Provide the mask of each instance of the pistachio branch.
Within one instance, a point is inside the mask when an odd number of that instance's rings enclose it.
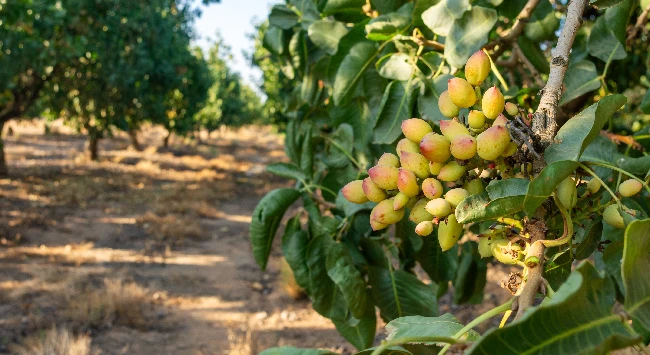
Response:
[[[563,81],[569,61],[569,54],[577,32],[582,22],[582,14],[589,0],[572,0],[568,6],[566,20],[559,37],[558,42],[552,53],[551,67],[548,80],[544,88],[539,107],[533,116],[532,128],[544,147],[552,142],[558,127],[556,119],[559,101],[562,95]],[[525,276],[517,292],[519,304],[516,317],[518,320],[534,303],[535,298],[543,283],[544,259],[545,246],[543,241],[546,237],[547,227],[540,217],[539,220],[532,219],[527,223],[526,228],[531,237],[531,244],[528,249]],[[544,167],[545,163],[543,159],[534,159],[533,166],[535,171],[539,171]],[[536,212],[536,217],[543,216],[543,207]]]
[[[517,16],[513,25],[510,29],[503,32],[499,39],[487,44],[484,48],[489,50],[499,46],[494,51],[493,56],[496,58],[500,56],[506,48],[506,45],[515,41],[523,31],[531,16],[534,10],[540,2],[540,0],[529,0]]]
[[[650,15],[650,5],[649,3],[639,16],[635,24],[631,29],[629,33],[628,32],[627,41],[629,42],[635,39],[639,32],[643,29],[646,24],[648,20],[648,16]]]

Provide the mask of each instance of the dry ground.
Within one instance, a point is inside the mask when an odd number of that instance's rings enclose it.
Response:
[[[100,146],[101,162],[88,162],[82,153],[85,139],[55,125],[52,134],[44,136],[41,124],[11,124],[15,134],[5,139],[11,177],[0,182],[0,353],[111,354],[255,354],[268,347],[283,345],[327,348],[347,353],[353,350],[335,331],[331,323],[314,312],[306,300],[295,301],[284,288],[280,274],[281,257],[276,246],[267,272],[261,272],[252,258],[248,241],[248,227],[253,209],[263,193],[288,183],[263,172],[267,164],[285,159],[281,136],[266,127],[251,127],[236,131],[222,131],[198,145],[176,139],[167,150],[159,147],[164,133],[152,127],[139,136],[145,151],[129,151],[126,137],[101,140]],[[497,287],[503,272],[490,272],[486,309],[504,297],[505,291]],[[446,302],[442,306],[442,312],[453,310],[464,322],[481,309],[474,307],[455,307]]]

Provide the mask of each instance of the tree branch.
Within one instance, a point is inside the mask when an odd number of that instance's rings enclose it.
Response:
[[[637,19],[635,25],[630,31],[627,37],[627,39],[628,43],[635,39],[639,32],[643,29],[646,24],[648,20],[648,16],[650,15],[650,3],[642,12]]]
[[[512,49],[513,53],[524,65],[529,72],[535,83],[539,87],[543,87],[544,83],[539,72],[533,65],[530,61],[523,53],[518,44],[514,43]]]
[[[501,34],[500,38],[486,45],[484,48],[488,50],[493,49],[498,46],[498,48],[493,53],[493,57],[498,58],[505,50],[505,45],[516,40],[523,31],[537,5],[539,4],[540,0],[529,0],[517,16],[513,25],[510,29]]]
[[[557,45],[554,49],[549,78],[542,92],[539,106],[533,117],[532,129],[544,148],[552,142],[558,127],[556,119],[559,101],[562,95],[563,81],[569,61],[569,54],[577,32],[582,22],[582,15],[588,0],[572,0],[568,6],[566,21],[558,40]],[[530,244],[526,258],[526,266],[524,280],[517,291],[519,308],[515,319],[519,319],[527,309],[534,305],[536,295],[543,285],[544,257],[545,248],[544,241],[546,237],[547,228],[542,218],[545,212],[543,207],[537,210],[535,217],[526,224],[526,230],[531,237]],[[537,173],[545,166],[544,158],[533,160],[533,168]]]
[[[533,117],[532,130],[538,137],[543,148],[549,145],[552,141],[558,128],[558,124],[556,120],[558,105],[563,92],[563,81],[569,62],[569,54],[577,32],[582,22],[582,15],[588,0],[572,0],[569,4],[565,24],[562,30],[556,46],[553,50],[549,77],[545,86],[540,92],[542,95],[538,108]]]

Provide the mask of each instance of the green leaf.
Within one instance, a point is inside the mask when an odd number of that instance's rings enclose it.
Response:
[[[555,38],[555,32],[558,28],[560,24],[560,19],[556,17],[556,13],[550,2],[541,2],[535,9],[531,17],[529,22],[525,27],[525,36],[537,44],[545,40],[549,40]]]
[[[425,25],[431,29],[436,34],[444,37],[448,36],[451,28],[456,19],[460,19],[469,7],[469,0],[442,0],[422,13],[421,17]]]
[[[353,316],[357,318],[362,318],[366,311],[366,304],[368,301],[366,295],[366,283],[361,273],[355,266],[353,261],[346,248],[340,243],[336,243],[331,246],[328,252],[326,264],[327,268],[327,272],[329,276],[339,289],[343,295],[345,301]]]
[[[601,136],[598,136],[585,150],[581,156],[580,160],[584,162],[596,162],[612,164],[632,174],[637,175],[645,176],[650,169],[650,156],[646,156],[635,158],[627,156],[618,152],[616,145],[608,139]]]
[[[323,13],[328,14],[348,12],[356,12],[361,13],[361,7],[367,2],[364,0],[328,0],[324,7],[322,11]]]
[[[293,164],[287,163],[275,163],[267,166],[266,171],[279,176],[289,179],[294,179],[300,181],[306,181],[307,178],[303,172],[299,168]]]
[[[387,79],[402,81],[407,81],[413,76],[414,68],[411,63],[411,59],[409,55],[402,53],[393,53],[395,54],[390,54],[378,61],[378,71],[381,76]]]
[[[326,350],[312,349],[306,349],[298,348],[291,346],[282,346],[284,347],[271,348],[263,351],[258,355],[339,355],[337,354]]]
[[[300,229],[300,217],[297,216],[288,221],[282,240],[282,250],[286,261],[293,271],[294,277],[299,286],[309,292],[310,282],[309,275],[309,271],[307,267],[306,259],[307,247],[309,242],[309,238],[307,232]]]
[[[587,229],[583,231],[584,236],[580,242],[577,248],[574,256],[576,260],[583,260],[589,257],[596,250],[601,239],[602,231],[603,227],[602,224],[602,220],[599,218],[589,225]]]
[[[343,211],[346,216],[350,216],[360,211],[366,210],[370,210],[377,204],[373,202],[369,202],[362,204],[357,204],[350,202],[344,198],[340,190],[337,196],[336,201],[337,208]]]
[[[486,284],[487,278],[487,261],[482,259],[478,251],[478,243],[469,240],[461,245],[460,259],[456,277],[453,283],[454,287],[454,303],[459,304],[469,303],[478,304],[483,301],[483,290]]]
[[[550,66],[547,58],[544,52],[540,47],[539,43],[534,42],[524,36],[520,36],[518,39],[519,46],[523,53],[536,69],[542,73],[547,74],[550,72]]]
[[[419,113],[422,119],[427,120],[432,123],[437,124],[441,120],[449,119],[440,112],[438,105],[438,101],[441,93],[447,90],[448,82],[453,76],[446,74],[442,74],[435,79],[428,85],[425,86],[424,94],[418,95],[417,104]]]
[[[564,84],[566,89],[559,103],[560,106],[564,105],[586,93],[599,89],[602,86],[594,63],[588,60],[583,60],[583,61],[570,65],[564,79]]]
[[[272,243],[279,225],[286,210],[297,200],[300,195],[298,190],[290,188],[278,188],[270,192],[261,199],[253,212],[252,219],[250,226],[250,236],[254,258],[263,271],[265,270],[271,249]]]
[[[347,103],[354,92],[359,81],[363,78],[363,74],[368,67],[372,64],[379,50],[373,42],[363,41],[352,46],[347,54],[342,61],[337,71],[333,87],[333,96],[335,105],[343,105]]]
[[[590,35],[588,43],[588,50],[591,55],[605,62],[609,62],[612,60],[618,60],[626,58],[627,54],[625,50],[625,35],[627,23],[628,22],[633,1],[631,0],[625,0],[619,4],[606,10],[604,15],[597,18]]]
[[[578,163],[573,161],[555,161],[544,168],[537,177],[536,177],[530,182],[526,196],[524,200],[524,211],[529,216],[533,216],[538,207],[548,199],[552,194],[561,181],[572,174],[574,170],[578,167]]]
[[[407,350],[402,347],[397,346],[393,346],[384,350],[380,355],[413,355],[413,353]],[[376,347],[372,347],[354,354],[357,355],[372,355],[373,351],[377,348]]]
[[[282,29],[287,30],[297,25],[299,20],[299,16],[292,10],[283,5],[274,5],[269,16],[269,24],[272,26],[276,26]]]
[[[353,128],[350,124],[344,123],[339,125],[335,131],[328,137],[331,139],[327,141],[326,156],[324,161],[329,167],[342,168],[350,163],[349,156],[352,156],[354,143],[354,135]]]
[[[415,276],[402,270],[393,270],[392,267],[386,268],[375,266],[370,266],[368,276],[372,294],[376,304],[380,308],[382,319],[389,321],[403,316],[416,315],[433,316],[437,315],[437,301],[433,289],[429,286],[424,284]]]
[[[556,289],[562,285],[566,280],[569,276],[571,272],[571,267],[573,260],[569,251],[564,251],[566,252],[557,253],[549,260],[544,264],[544,277],[550,284],[551,288]]]
[[[414,89],[409,83],[393,81],[386,87],[374,131],[374,143],[379,144],[392,144],[402,134],[401,129],[401,125],[402,121],[411,118],[412,110],[414,102]]]
[[[629,331],[620,315],[612,313],[612,307],[615,301],[615,290],[611,280],[600,275],[590,263],[582,262],[549,301],[526,312],[522,318],[502,328],[493,328],[469,349],[468,354],[491,354],[497,350],[500,355],[515,354],[519,355],[530,354],[605,354],[610,350],[623,348],[639,342],[640,338]]]
[[[306,72],[307,52],[307,47],[305,31],[301,30],[302,31],[296,31],[292,37],[289,43],[289,53],[291,57],[291,61],[294,68],[298,70],[301,74]]]
[[[407,3],[394,12],[378,16],[370,21],[366,26],[367,38],[374,41],[384,41],[389,40],[396,35],[400,34],[409,28],[412,20],[413,4],[411,3]]]
[[[434,336],[451,337],[464,327],[452,314],[447,313],[438,317],[410,316],[398,318],[391,321],[385,327],[388,334],[386,340],[390,340],[402,338],[413,337]],[[475,330],[470,330],[467,334],[467,341],[474,341],[479,340],[480,336]]]
[[[323,48],[329,55],[334,55],[337,51],[340,40],[348,33],[348,30],[344,23],[326,19],[324,20],[317,21],[310,25],[308,29],[308,35],[311,41],[318,47]]]
[[[445,252],[442,251],[435,231],[431,236],[423,238],[423,245],[417,253],[416,258],[422,268],[433,281],[441,285],[445,285],[454,278],[458,265],[458,251],[456,246]]]
[[[449,64],[457,68],[462,68],[469,57],[481,48],[488,40],[488,34],[496,23],[498,18],[497,13],[494,9],[490,9],[478,6],[473,6],[470,11],[465,12],[461,18],[454,21],[445,42],[445,47],[444,54]]]
[[[626,97],[622,95],[608,95],[570,119],[561,127],[554,139],[553,143],[545,150],[544,157],[547,163],[551,163],[565,160],[578,161],[585,148],[598,136],[600,131],[618,109],[619,109],[626,103]]]
[[[523,209],[523,204],[527,191],[530,182],[525,179],[508,179],[504,180],[492,180],[484,193],[470,196],[461,202],[456,208],[455,213],[457,220],[461,223],[467,223],[494,219],[516,213]]]
[[[625,236],[624,249],[622,263],[622,277],[626,292],[625,302],[624,304],[626,311],[632,316],[633,321],[641,323],[646,330],[650,330],[650,273],[646,272],[650,269],[650,219],[633,221],[626,227]]]
[[[416,27],[424,27],[425,25],[422,17],[423,13],[431,7],[435,5],[441,1],[439,0],[416,0],[413,13],[413,25]]]
[[[263,42],[264,48],[268,49],[272,53],[278,55],[282,55],[284,52],[284,36],[283,31],[279,27],[273,26],[269,26],[268,30],[264,33]]]
[[[343,320],[343,321],[334,319],[332,320],[338,332],[347,340],[358,349],[364,349],[372,346],[376,330],[376,324],[377,318],[375,312],[375,308],[372,302],[367,302],[365,313],[361,319],[355,319],[356,324],[352,325],[349,321]]]
[[[330,318],[336,313],[335,307],[340,306],[335,303],[337,293],[341,294],[334,283],[330,278],[327,271],[326,262],[329,250],[334,243],[330,235],[326,234],[314,236],[307,247],[307,266],[309,271],[310,285],[309,290],[313,308],[320,314],[325,317]]]

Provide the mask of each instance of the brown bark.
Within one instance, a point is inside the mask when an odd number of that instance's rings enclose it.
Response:
[[[98,149],[98,143],[99,139],[96,135],[92,134],[90,134],[88,140],[87,150],[90,160],[95,161],[99,160]]]

